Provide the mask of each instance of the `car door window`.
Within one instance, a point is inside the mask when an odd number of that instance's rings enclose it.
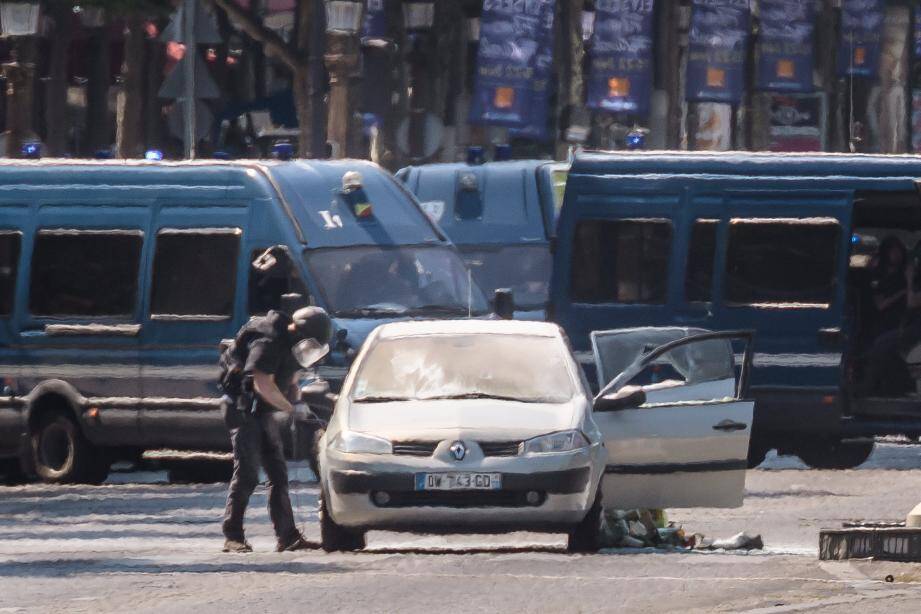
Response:
[[[150,312],[153,318],[229,318],[233,313],[240,238],[240,229],[196,229],[192,230],[166,229],[158,233],[155,253]]]
[[[248,283],[248,309],[250,315],[263,315],[271,309],[282,309],[282,296],[291,293],[299,294],[310,302],[309,293],[296,267],[286,254],[277,256],[283,260],[269,270],[262,270],[253,264],[265,253],[267,248],[258,248],[250,252]]]
[[[624,331],[613,331],[593,335],[596,359],[601,362],[600,372],[609,373],[611,366],[603,366],[604,357],[618,356],[622,362],[626,356],[635,358],[602,389],[602,395],[619,391],[629,387],[641,388],[646,394],[646,404],[720,402],[739,398],[742,392],[738,382],[732,334],[702,332],[698,329],[651,329]],[[745,333],[737,333],[735,338],[740,339],[747,345]]]
[[[21,233],[14,231],[0,231],[0,317],[8,316],[12,314],[14,302],[18,265],[21,246]]]
[[[134,312],[137,299],[139,265],[143,238],[141,231],[125,230],[48,230],[39,230],[35,237],[30,280],[29,307],[32,314],[38,316],[127,316]]]
[[[622,219],[618,220],[583,220],[577,225],[573,245],[571,296],[575,303],[623,303],[662,304],[666,302],[668,266],[672,240],[672,223],[664,219]]]

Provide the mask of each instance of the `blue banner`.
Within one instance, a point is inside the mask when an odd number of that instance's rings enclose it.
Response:
[[[646,115],[649,110],[653,73],[653,16],[654,0],[596,0],[594,30],[589,56],[589,71],[587,89],[587,104],[589,108],[640,115]]]
[[[554,0],[484,0],[480,26],[480,39],[477,57],[477,68],[469,121],[519,129],[527,133],[540,133],[547,129],[549,90],[553,59],[553,44]]]
[[[813,91],[815,3],[798,0],[760,0],[760,29],[757,44],[757,89],[769,91],[807,93]]]
[[[750,10],[748,0],[693,0],[689,38],[689,52],[687,66],[686,100],[697,102],[709,101],[736,104],[740,102],[745,88],[745,70],[750,32]]]
[[[362,32],[362,40],[390,40],[386,7],[387,0],[366,0],[366,4]]]
[[[885,0],[843,0],[842,6],[841,35],[838,50],[838,76],[856,76],[874,78],[878,75],[884,19]]]

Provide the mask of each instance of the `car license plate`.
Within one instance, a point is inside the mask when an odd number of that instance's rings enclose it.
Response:
[[[501,490],[502,478],[500,473],[475,473],[467,472],[459,473],[454,472],[450,473],[420,473],[415,475],[415,491],[480,490]]]

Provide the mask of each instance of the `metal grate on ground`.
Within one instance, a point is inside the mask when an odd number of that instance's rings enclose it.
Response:
[[[820,531],[819,556],[820,560],[839,560],[865,558],[903,562],[921,562],[921,528],[910,528],[892,523],[847,523],[843,529],[824,529]]]

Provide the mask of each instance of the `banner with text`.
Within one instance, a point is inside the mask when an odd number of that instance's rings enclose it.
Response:
[[[838,76],[856,76],[874,78],[878,75],[884,18],[885,0],[842,0],[841,34],[838,50]]]
[[[654,0],[596,0],[594,30],[589,56],[589,71],[587,89],[587,104],[589,108],[643,115],[648,114],[653,80],[653,18]]]
[[[815,22],[815,3],[798,0],[760,0],[760,29],[756,47],[757,61],[757,88],[766,91],[793,92],[813,92],[814,44]]]
[[[495,125],[518,129],[525,133],[543,133],[546,129],[550,93],[548,86],[551,76],[553,60],[553,48],[554,0],[484,0],[481,21],[476,75],[470,114],[470,122]]]
[[[750,9],[748,0],[693,0],[689,36],[689,51],[687,69],[686,99],[695,102],[710,101],[736,104],[740,102],[745,88],[745,66],[750,33]]]

